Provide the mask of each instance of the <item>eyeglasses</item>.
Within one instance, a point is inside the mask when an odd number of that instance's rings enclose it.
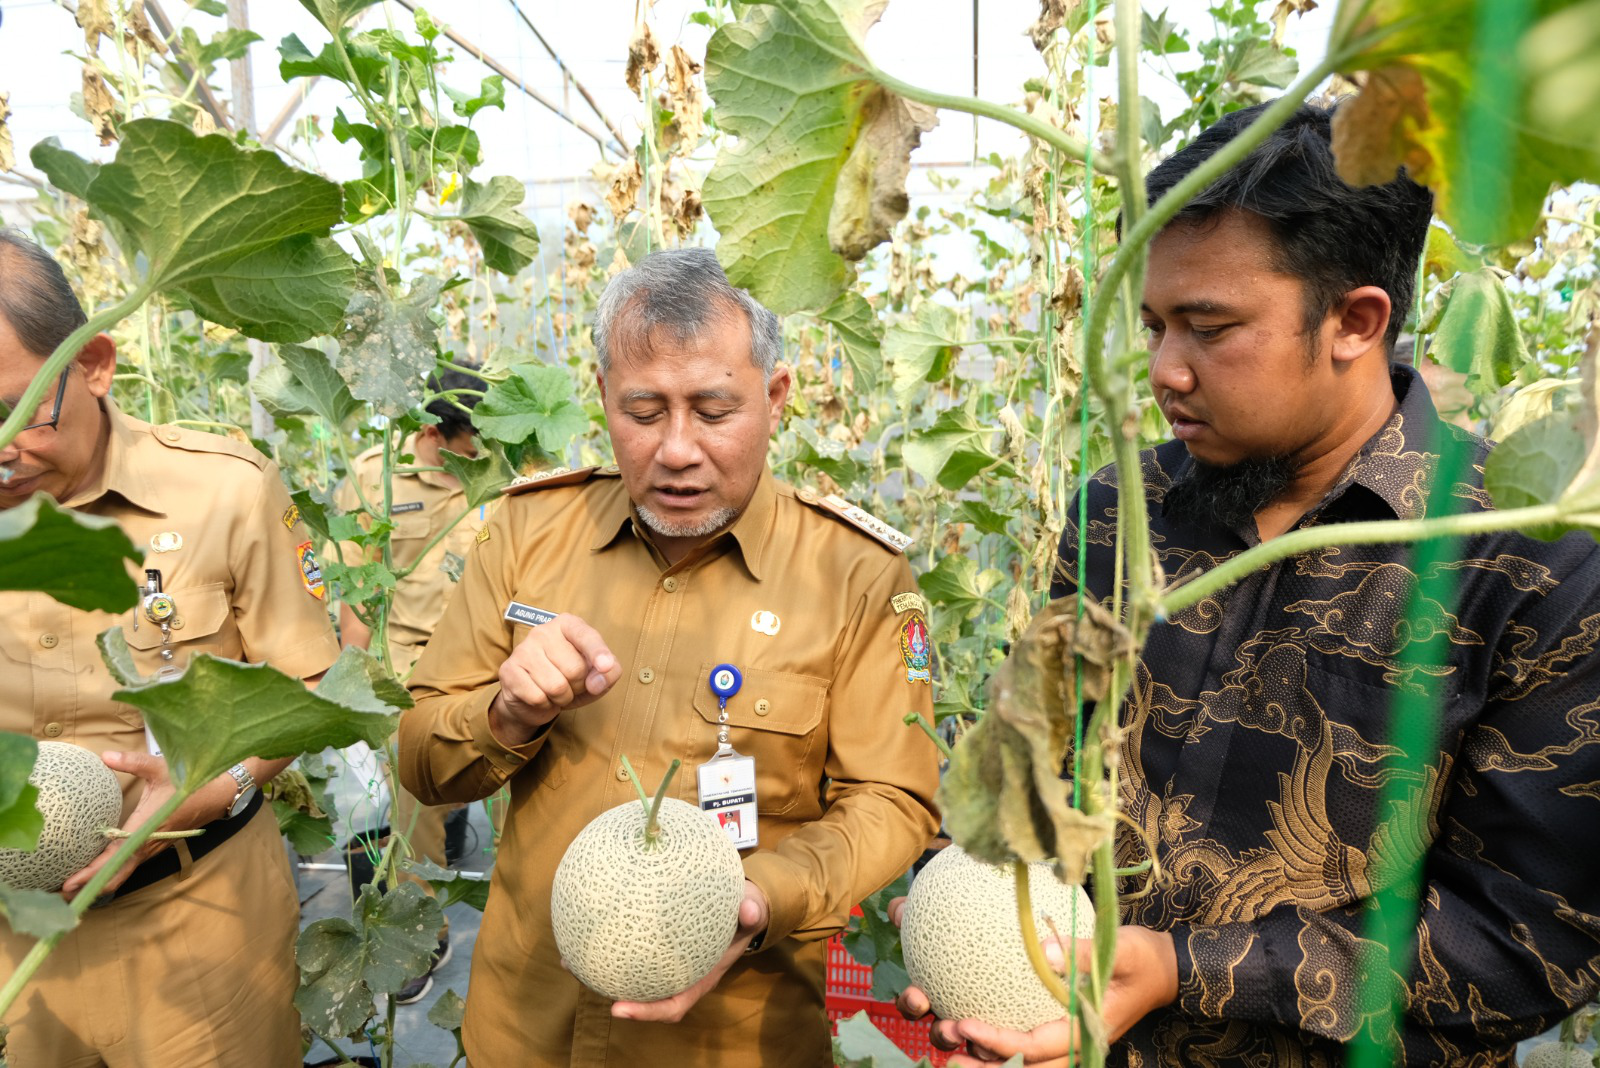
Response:
[[[70,362],[62,371],[57,381],[57,386],[54,400],[52,404],[50,418],[46,421],[29,424],[19,429],[18,433],[47,427],[53,429],[58,426],[68,375],[72,366]],[[11,408],[4,402],[0,400],[0,419],[9,416]]]

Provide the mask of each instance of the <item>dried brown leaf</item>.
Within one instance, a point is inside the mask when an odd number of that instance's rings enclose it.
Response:
[[[1406,66],[1393,66],[1368,73],[1360,79],[1361,93],[1335,111],[1332,126],[1332,145],[1340,178],[1354,187],[1385,183],[1393,179],[1402,164],[1413,177],[1425,174],[1432,160],[1413,135],[1416,130],[1426,128],[1431,122],[1425,82],[1416,69]]]
[[[674,147],[680,145],[690,151],[698,145],[704,130],[704,115],[708,99],[698,77],[702,68],[681,46],[673,45],[669,51],[666,63],[667,104],[673,115],[670,125]],[[664,139],[668,131],[663,131]]]
[[[606,195],[606,201],[612,212],[616,222],[620,223],[636,206],[643,179],[643,171],[637,158],[631,158],[617,166],[611,175]]]
[[[83,71],[83,88],[82,92],[85,115],[92,126],[102,145],[110,144],[117,138],[116,123],[116,102],[107,84],[98,72],[92,66],[84,66]]]
[[[580,234],[586,234],[593,220],[595,208],[585,201],[573,201],[568,205],[567,212],[569,219]]]
[[[9,99],[9,92],[0,91],[0,172],[9,172],[13,170],[15,165],[13,138],[7,122],[10,116]]]
[[[640,100],[644,100],[643,85],[644,76],[658,66],[661,61],[660,53],[652,31],[647,23],[641,20],[635,29],[633,37],[629,43],[625,82]]]
[[[907,100],[879,87],[872,87],[862,109],[862,127],[838,180],[828,226],[829,242],[834,251],[847,260],[859,261],[873,248],[889,238],[895,224],[905,217],[909,204],[906,187],[911,152],[918,146],[922,134],[937,125],[937,109]]]
[[[1293,13],[1303,16],[1318,7],[1316,0],[1279,0],[1271,16],[1273,27],[1271,43],[1274,48],[1282,48],[1288,19]]]
[[[1040,0],[1040,16],[1027,31],[1037,50],[1043,53],[1047,47],[1054,33],[1064,25],[1066,16],[1071,7],[1076,7],[1076,2],[1070,3],[1066,0]]]
[[[144,5],[140,0],[131,0],[128,6],[125,41],[131,42],[135,40],[142,43],[154,53],[165,55],[168,51],[168,46],[164,39],[154,31],[146,16]]]
[[[569,232],[565,238],[565,255],[574,272],[585,276],[597,262],[597,250],[590,241],[576,233]]]
[[[103,37],[110,39],[114,36],[114,25],[107,0],[80,0],[76,10],[75,20],[84,32],[87,49],[92,53],[97,52],[99,39]]]

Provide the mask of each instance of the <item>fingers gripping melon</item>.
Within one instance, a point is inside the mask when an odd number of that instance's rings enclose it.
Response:
[[[657,819],[660,831],[652,847],[645,844],[646,810],[632,802],[611,809],[592,820],[570,844],[555,874],[552,897],[552,922],[557,945],[571,972],[587,987],[613,1000],[652,1001],[678,994],[710,973],[729,947],[736,931],[745,875],[737,851],[714,817],[693,805],[677,799],[661,799]]]
[[[0,882],[17,889],[58,890],[66,880],[100,854],[108,841],[103,832],[118,825],[123,797],[115,775],[96,754],[77,745],[63,742],[40,741],[37,760],[28,781],[38,789],[37,807],[45,819],[36,849],[27,851],[0,848]]]
[[[1027,957],[1017,913],[1015,878],[1009,866],[993,866],[974,859],[956,846],[947,847],[928,863],[912,883],[902,920],[901,933],[904,959],[911,981],[926,993],[936,1015],[948,1019],[974,1018],[1001,1027],[1024,1032],[1067,1014],[1065,1009],[1041,982]],[[1092,905],[1082,887],[1062,885],[1047,863],[1029,865],[1029,890],[1039,937],[1050,937],[1047,916],[1063,939],[1093,936]]]

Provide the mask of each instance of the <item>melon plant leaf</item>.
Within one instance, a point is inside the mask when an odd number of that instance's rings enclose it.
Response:
[[[1551,503],[1559,500],[1573,482],[1583,464],[1585,452],[1579,415],[1574,409],[1553,412],[1518,429],[1491,451],[1484,465],[1484,484],[1497,508],[1506,509]],[[1525,530],[1531,535],[1548,539],[1559,537],[1573,528],[1564,524],[1550,527]]]
[[[452,989],[447,989],[429,1010],[427,1017],[430,1023],[447,1031],[456,1031],[463,1025],[465,1000]]]
[[[441,280],[427,276],[417,278],[406,295],[396,298],[385,285],[381,287],[369,276],[364,276],[350,297],[336,367],[353,397],[371,403],[382,415],[399,416],[419,402],[423,381],[435,366],[437,351],[437,328],[429,315],[439,296]]]
[[[513,276],[531,263],[538,253],[539,243],[537,230],[531,220],[518,209],[526,194],[521,182],[507,176],[496,176],[484,184],[467,179],[461,200],[460,217],[473,232],[483,250],[484,261],[489,267]]]
[[[882,351],[883,327],[866,298],[854,290],[844,290],[818,314],[819,318],[833,327],[853,373],[853,386],[858,393],[867,394],[875,390],[879,381],[883,358]]]
[[[301,5],[315,17],[319,23],[331,33],[336,34],[359,13],[366,8],[377,2],[377,0],[301,0]]]
[[[281,345],[276,348],[279,362],[263,370],[250,385],[262,405],[274,414],[316,414],[332,428],[340,426],[362,408],[326,356],[318,350],[294,345]]]
[[[969,523],[985,534],[1006,534],[1010,518],[981,501],[972,500],[960,502],[952,514],[953,521]]]
[[[492,74],[482,79],[478,93],[473,95],[446,86],[442,86],[444,92],[452,101],[453,108],[458,115],[470,119],[480,110],[485,107],[497,107],[504,110],[505,100],[504,77],[498,74]]]
[[[961,466],[969,478],[974,471],[970,461],[974,455],[981,461],[977,469],[1000,462],[988,449],[997,427],[980,425],[975,416],[963,409],[949,409],[940,413],[931,427],[913,434],[903,447],[902,454],[906,466],[929,482],[938,482],[952,489],[960,489],[968,479],[962,478],[953,486],[946,470],[958,453],[968,454]]]
[[[297,77],[325,77],[348,85],[352,83],[351,75],[339,57],[339,46],[331,41],[325,44],[319,53],[313,55],[296,34],[282,38],[278,49],[280,57],[279,70],[281,78],[286,82]],[[379,89],[386,67],[386,60],[370,45],[358,37],[347,41],[345,50],[356,78],[367,89]]]
[[[834,1063],[840,1068],[921,1068],[929,1064],[927,1057],[915,1062],[873,1025],[866,1011],[862,1010],[850,1018],[839,1022],[833,1041]]]
[[[327,499],[324,491],[313,488],[297,490],[291,494],[291,500],[299,510],[301,521],[323,541],[339,540],[332,536],[330,510],[332,506],[331,499]]]
[[[37,939],[41,939],[69,931],[77,925],[78,919],[70,904],[57,893],[41,890],[18,890],[0,883],[0,915],[16,934]]]
[[[1335,120],[1334,149],[1341,175],[1354,185],[1392,180],[1399,165],[1436,193],[1435,211],[1468,244],[1505,244],[1526,236],[1534,227],[1552,183],[1567,184],[1592,175],[1600,161],[1600,140],[1572,136],[1577,122],[1565,108],[1553,120],[1534,103],[1564,94],[1560,70],[1594,70],[1600,63],[1600,34],[1564,31],[1561,11],[1540,20],[1534,5],[1494,6],[1494,0],[1380,0],[1342,8],[1329,50],[1376,27],[1390,31],[1344,65],[1345,73],[1365,72],[1362,93],[1341,107]],[[1480,26],[1493,26],[1496,39],[1473,48]],[[1526,11],[1534,16],[1526,25],[1515,24],[1516,13]],[[1364,20],[1356,25],[1346,12],[1360,9]]]
[[[138,601],[138,590],[127,569],[127,561],[137,565],[144,559],[113,520],[62,509],[45,494],[36,494],[23,503],[0,512],[0,590],[40,591],[70,607],[93,611],[123,612]]]
[[[0,732],[0,848],[20,850],[34,850],[43,826],[43,816],[36,807],[38,789],[27,781],[37,759],[38,742],[30,736],[8,732]]]
[[[475,408],[472,421],[484,437],[511,445],[519,445],[535,440],[540,451],[557,455],[590,426],[588,416],[577,402],[572,378],[562,368],[532,364],[520,364],[512,367],[510,378],[492,387]]]
[[[197,136],[184,124],[158,119],[137,119],[123,125],[116,160],[101,167],[85,191],[85,199],[97,213],[120,224],[148,264],[147,285],[188,298],[205,317],[266,341],[300,341],[332,330],[339,322],[354,282],[354,264],[327,235],[341,217],[342,195],[336,183],[290,168],[272,151],[243,151],[222,135]]]
[[[323,852],[336,843],[332,816],[334,806],[327,790],[329,766],[323,765],[323,774],[315,778],[307,770],[306,760],[302,758],[273,779],[264,789],[270,799],[280,831],[301,856],[313,856]]]
[[[392,735],[398,720],[393,710],[410,705],[404,691],[368,653],[348,646],[314,692],[303,683],[264,664],[245,664],[201,654],[193,658],[180,678],[164,682],[149,682],[119,690],[113,698],[139,708],[166,757],[174,783],[184,790],[195,790],[247,756],[276,759],[364,742],[376,748]],[[102,635],[102,648],[123,641],[119,630]]]
[[[469,877],[463,873],[443,868],[425,858],[415,857],[402,863],[403,870],[428,882],[441,906],[446,907],[463,902],[480,912],[486,907],[490,885],[488,880]]]
[[[1511,382],[1517,370],[1528,362],[1528,353],[1507,292],[1499,274],[1492,268],[1484,267],[1456,277],[1449,284],[1449,293],[1436,328],[1431,350],[1437,360],[1467,376],[1465,386],[1479,397],[1491,395]]]
[[[860,259],[905,212],[904,168],[921,132],[932,126],[933,112],[912,105],[868,80],[871,65],[860,42],[882,12],[883,0],[778,0],[748,6],[741,20],[721,26],[708,44],[704,79],[716,107],[717,125],[736,139],[722,148],[703,185],[702,202],[721,235],[717,251],[730,279],[780,314],[827,308],[847,286],[854,272],[839,250]]]
[[[892,884],[861,903],[862,917],[853,917],[842,939],[844,946],[857,963],[872,968],[871,998],[880,1001],[892,1001],[911,983],[904,964],[899,929],[888,917],[887,905],[893,898],[905,896],[909,889],[909,876],[903,875]]]
[[[992,568],[980,570],[977,563],[970,557],[952,553],[941,558],[934,568],[927,571],[918,577],[918,585],[934,604],[948,607],[965,618],[975,616],[987,603],[987,595],[1005,578],[1002,573]]]
[[[440,449],[440,461],[445,471],[459,481],[469,507],[476,508],[494,499],[512,479],[513,473],[501,455],[495,449],[487,449],[480,455],[474,458],[465,457],[445,449]]]
[[[297,940],[296,955],[302,981],[293,1001],[311,1029],[331,1037],[355,1034],[376,1012],[375,996],[396,993],[408,978],[425,972],[435,951],[443,910],[415,884],[405,883],[385,894],[370,883],[363,887],[349,918],[325,918],[308,925]]]
[[[894,323],[885,332],[882,344],[883,357],[892,367],[895,395],[902,405],[908,404],[920,384],[925,381],[935,381],[946,373],[957,349],[959,320],[955,309],[928,299],[918,307],[910,323]]]
[[[30,159],[46,176],[52,185],[82,200],[87,199],[88,188],[100,171],[100,165],[90,161],[64,148],[56,137],[50,137],[36,144],[30,152]]]

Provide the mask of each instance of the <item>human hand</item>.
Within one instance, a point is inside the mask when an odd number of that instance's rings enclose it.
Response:
[[[498,675],[501,688],[489,710],[491,731],[512,746],[524,744],[564,709],[582,707],[604,694],[621,676],[620,664],[599,633],[580,617],[564,613],[549,622],[533,628],[500,667]]]
[[[146,823],[173,795],[175,788],[169,780],[167,766],[162,758],[145,753],[108,751],[102,754],[102,760],[111,770],[133,774],[145,782],[139,802],[122,827],[123,831],[132,831]],[[159,828],[159,832],[181,832],[203,827],[217,816],[218,806],[198,792],[185,800]],[[122,845],[121,837],[113,840],[85,867],[67,879],[60,891],[69,902],[99,872]],[[143,843],[131,860],[124,864],[101,890],[101,894],[109,894],[121,886],[139,864],[172,845],[171,839],[150,838]]]
[[[1149,1012],[1173,1002],[1177,996],[1177,964],[1171,934],[1133,925],[1119,927],[1112,972],[1101,1008],[1109,1042],[1117,1040]],[[1024,1033],[995,1027],[976,1019],[934,1021],[929,1035],[934,1047],[952,1052],[966,1046],[966,1053],[952,1058],[947,1064],[964,1068],[1002,1062],[1021,1053],[1025,1065],[1041,1068],[1064,1068],[1079,1061],[1077,1020],[1063,1017]],[[896,1000],[896,1007],[907,1019],[920,1019],[932,1010],[924,991],[911,985]],[[1092,966],[1093,940],[1079,939],[1073,942],[1079,974],[1087,974]],[[1066,973],[1066,959],[1061,946],[1053,937],[1041,940],[1048,962],[1059,972]],[[906,898],[897,898],[888,903],[888,916],[896,925],[900,924]]]
[[[729,948],[713,970],[704,978],[679,994],[655,1002],[634,1002],[620,1001],[613,1004],[611,1012],[615,1018],[655,1022],[679,1022],[699,999],[715,987],[725,973],[742,955],[755,936],[766,928],[769,918],[769,907],[764,891],[747,879],[744,884],[744,897],[740,905],[738,926]]]

